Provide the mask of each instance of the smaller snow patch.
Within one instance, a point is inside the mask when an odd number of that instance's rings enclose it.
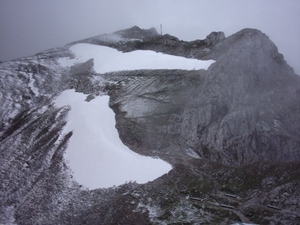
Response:
[[[195,151],[190,148],[188,148],[187,150],[186,148],[186,153],[190,156],[194,158],[200,159],[200,157]]]
[[[248,223],[236,223],[234,224],[230,224],[233,225],[256,225],[258,224],[254,224],[250,223],[252,224]]]
[[[36,96],[40,95],[39,94],[39,89],[35,87],[34,83],[35,81],[35,80],[32,73],[30,73],[29,76],[30,76],[28,85],[29,87]]]

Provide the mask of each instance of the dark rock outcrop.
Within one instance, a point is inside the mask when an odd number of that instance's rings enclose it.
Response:
[[[159,36],[155,28],[146,29],[142,29],[137,26],[135,26],[133,27],[128,29],[122,30],[115,32],[116,33],[121,35],[122,37],[130,39],[146,39],[154,37]]]
[[[225,39],[225,36],[223,32],[213,32],[203,40],[197,40],[189,42],[184,41],[180,40],[176,37],[166,34],[162,36],[155,36],[151,38],[146,38],[142,40],[138,40],[127,43],[125,45],[113,46],[119,50],[126,52],[136,50],[151,50],[168,54],[187,57],[188,58],[195,58],[200,59],[207,55],[211,50],[213,50],[216,45]]]
[[[158,52],[162,52],[168,54],[187,57],[188,58],[194,58],[201,59],[205,57],[209,52],[213,50],[218,43],[222,42],[225,38],[224,32],[213,32],[207,36],[205,40],[197,40],[189,42],[180,40],[176,37],[168,34],[163,35],[159,35],[155,29],[153,28],[147,30],[141,29],[136,26],[131,28],[115,32],[116,33],[102,35],[82,40],[70,44],[83,43],[90,43],[98,45],[102,45],[115,48],[119,50],[119,51],[128,52],[136,50],[152,50]]]

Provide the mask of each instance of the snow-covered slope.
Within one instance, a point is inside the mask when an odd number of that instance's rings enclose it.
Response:
[[[70,51],[75,55],[75,58],[64,58],[58,59],[62,66],[71,66],[77,63],[82,63],[92,58],[94,59],[94,68],[95,72],[99,73],[103,73],[115,71],[131,70],[150,69],[172,69],[193,70],[206,69],[215,61],[211,60],[206,60],[188,59],[183,57],[175,56],[159,53],[153,51],[147,50],[139,50],[131,52],[124,53],[117,50],[109,47],[90,44],[83,43],[79,43],[74,45],[70,47]]]
[[[115,119],[113,111],[108,106],[109,96],[99,96],[89,102],[83,101],[87,98],[84,94],[74,92],[74,90],[66,90],[55,101],[57,107],[62,107],[69,104],[71,108],[68,119],[68,123],[64,133],[73,131],[73,135],[68,146],[66,154],[70,167],[73,171],[74,179],[86,187],[91,189],[100,188],[105,188],[123,184],[130,181],[135,181],[138,183],[144,183],[153,180],[166,173],[171,169],[170,165],[162,160],[140,155],[132,151],[122,143],[115,127]]]

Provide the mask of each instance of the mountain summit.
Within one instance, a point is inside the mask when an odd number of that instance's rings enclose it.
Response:
[[[212,32],[204,40],[184,41],[168,34],[159,35],[154,28],[146,30],[135,27],[74,42],[60,48],[51,49],[32,56],[1,63],[0,134],[0,224],[214,224],[254,223],[259,224],[299,224],[300,130],[300,78],[287,63],[267,35],[256,29],[244,29],[226,38],[223,32]],[[121,185],[107,188],[89,189],[80,183],[71,169],[72,162],[66,156],[71,149],[79,149],[81,153],[76,157],[77,165],[97,164],[100,159],[102,164],[114,164],[101,153],[89,163],[84,163],[92,147],[114,146],[107,149],[110,155],[119,145],[103,127],[107,123],[98,119],[103,111],[97,101],[104,95],[109,95],[109,106],[114,112],[118,134],[121,140],[130,150],[141,155],[162,159],[170,165],[160,177],[143,184],[130,181]],[[63,98],[71,103],[60,105],[56,102],[73,88],[86,102],[80,106],[74,96]],[[97,179],[112,176],[113,171],[90,171],[87,176]],[[92,105],[98,108],[85,116],[79,111]],[[127,159],[124,152],[120,152],[115,168]],[[84,126],[92,128],[93,132],[85,131]]]

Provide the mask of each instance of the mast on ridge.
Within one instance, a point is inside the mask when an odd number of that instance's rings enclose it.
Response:
[[[162,24],[160,24],[160,32],[162,36]]]

